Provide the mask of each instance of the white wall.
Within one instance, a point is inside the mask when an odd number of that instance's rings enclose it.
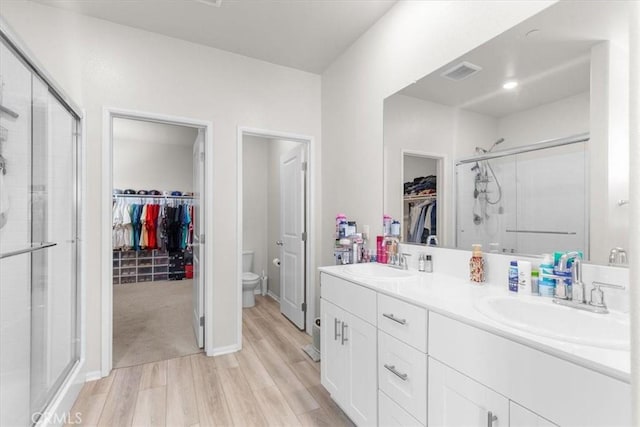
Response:
[[[243,142],[243,250],[254,250],[253,272],[260,275],[262,271],[266,271],[268,252],[267,254],[268,198],[268,165],[269,139],[250,136],[244,136]]]
[[[540,142],[544,140],[560,138],[590,131],[590,99],[589,92],[584,92],[570,97],[498,118],[498,137],[506,140],[495,149],[503,149]],[[488,149],[494,141],[487,141],[479,144],[484,148]]]
[[[151,122],[142,122],[126,119],[114,119],[113,126],[113,188],[123,189],[171,191],[193,192],[193,144],[197,136],[197,128],[183,127]],[[133,127],[128,122],[137,122]]]
[[[102,207],[99,199],[102,171],[102,115],[104,107],[115,107],[213,121],[213,145],[207,152],[214,160],[212,195],[215,207],[209,218],[214,221],[215,236],[209,241],[222,242],[212,245],[215,264],[211,266],[213,291],[214,347],[220,350],[231,350],[238,344],[236,324],[228,319],[236,319],[241,303],[237,300],[238,266],[236,240],[237,220],[236,203],[237,127],[242,126],[290,132],[315,137],[315,147],[320,148],[320,76],[271,64],[234,54],[72,13],[31,2],[2,1],[1,15],[22,39],[51,75],[86,111],[86,125],[88,218],[100,218]],[[109,259],[107,254],[101,255],[101,235],[99,227],[89,227],[87,237],[87,371],[100,370],[101,348],[101,280],[98,276],[101,261]],[[321,201],[314,201],[319,210]]]
[[[361,224],[371,224],[371,234],[380,233],[383,204],[382,194],[383,176],[381,172],[383,135],[383,100],[388,96],[550,5],[551,1],[493,2],[464,2],[431,1],[427,2],[399,2],[323,73],[322,92],[323,165],[330,165],[331,173],[324,173],[322,179],[323,198],[321,262],[326,265],[331,264],[335,213],[343,212]]]

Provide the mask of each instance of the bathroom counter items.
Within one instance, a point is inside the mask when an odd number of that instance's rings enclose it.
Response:
[[[517,310],[530,307],[540,310],[540,322],[549,323],[548,314],[565,309],[567,316],[585,316],[577,310],[564,307],[556,307],[550,299],[532,296],[510,294],[507,288],[489,283],[479,286],[458,278],[437,273],[425,274],[410,270],[396,275],[387,273],[394,270],[382,264],[369,264],[365,272],[357,264],[325,267],[318,268],[323,273],[352,282],[375,291],[415,305],[423,307],[430,311],[483,330],[605,375],[625,383],[630,383],[630,355],[628,339],[617,342],[612,345],[604,344],[600,346],[583,344],[579,339],[566,339],[559,335],[552,338],[552,334],[537,334],[529,331],[536,328],[535,323],[530,329],[512,326],[487,315],[482,308],[489,301],[498,301],[507,306],[513,299],[515,309],[514,318],[525,316]],[[575,322],[575,336],[603,333],[598,329],[598,319],[592,316],[601,316],[604,322],[617,322],[621,325],[628,325],[628,314],[612,312],[604,315],[589,314],[591,322]]]

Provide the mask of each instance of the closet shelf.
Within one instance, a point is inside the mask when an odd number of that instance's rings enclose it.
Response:
[[[129,198],[152,199],[167,199],[186,200],[190,200],[194,199],[194,196],[179,196],[161,195],[157,195],[125,194],[114,194],[112,199],[123,198]]]
[[[4,106],[0,105],[0,112],[4,113],[15,119],[19,117],[19,114],[8,108]]]
[[[404,201],[406,202],[421,201],[431,200],[435,200],[437,199],[437,195],[433,194],[428,194],[430,195],[416,195],[404,196]]]

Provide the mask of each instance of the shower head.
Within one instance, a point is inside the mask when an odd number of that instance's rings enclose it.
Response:
[[[503,142],[504,142],[505,139],[503,138],[501,138],[499,139],[493,143],[493,144],[490,148],[490,149],[485,152],[491,152],[495,147]]]

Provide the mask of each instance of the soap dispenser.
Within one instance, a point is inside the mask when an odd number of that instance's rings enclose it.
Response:
[[[472,254],[471,258],[469,262],[470,274],[470,279],[472,283],[483,283],[485,280],[484,264],[484,260],[481,248],[482,248],[482,244],[472,244]]]

